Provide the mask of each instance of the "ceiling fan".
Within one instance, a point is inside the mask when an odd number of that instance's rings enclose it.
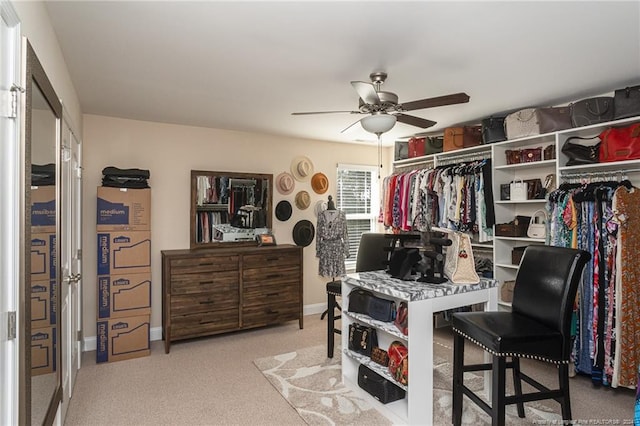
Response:
[[[387,72],[374,72],[370,74],[371,83],[360,81],[352,81],[351,84],[359,95],[359,107],[357,111],[329,111],[307,112],[295,112],[291,115],[304,115],[337,113],[366,114],[368,115],[341,131],[344,132],[359,122],[365,130],[378,135],[390,130],[395,125],[396,121],[425,129],[435,125],[435,121],[405,114],[403,112],[468,102],[470,98],[466,93],[459,93],[402,103],[398,103],[398,97],[395,93],[379,90],[387,77]]]

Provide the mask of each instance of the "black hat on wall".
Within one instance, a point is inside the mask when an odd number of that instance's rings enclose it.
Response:
[[[292,213],[292,206],[289,201],[285,200],[281,200],[277,205],[275,211],[276,218],[281,221],[286,221],[291,217]]]
[[[313,224],[308,220],[299,220],[295,225],[292,232],[294,241],[296,245],[304,247],[310,245],[314,238],[315,234],[315,229]]]

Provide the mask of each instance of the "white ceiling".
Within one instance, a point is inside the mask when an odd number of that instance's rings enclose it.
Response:
[[[400,103],[465,91],[471,97],[470,103],[414,111],[409,114],[439,122],[432,130],[531,105],[554,105],[602,93],[640,81],[640,1],[615,2],[490,2],[310,1],[283,2],[89,1],[75,2],[56,1],[46,3],[84,113],[305,138],[346,142],[376,138],[356,125],[344,134],[340,132],[362,116],[346,114],[291,116],[294,111],[357,110],[359,98],[349,81],[356,80],[368,81],[370,72],[383,70],[390,74],[382,89],[398,94]],[[383,137],[385,144],[423,129],[400,123]]]

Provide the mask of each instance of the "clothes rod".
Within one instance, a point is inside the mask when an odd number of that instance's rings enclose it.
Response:
[[[636,173],[640,172],[640,169],[625,169],[621,170],[599,171],[567,172],[561,169],[561,176],[566,178],[587,177],[615,176],[616,177],[628,174],[629,173]]]
[[[470,154],[472,153],[448,157],[438,161],[438,165],[446,165],[453,164],[461,162],[470,161],[477,161],[491,158],[491,152],[486,152],[484,153],[476,153]]]

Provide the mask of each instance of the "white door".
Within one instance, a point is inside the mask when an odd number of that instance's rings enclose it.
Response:
[[[62,348],[63,384],[62,419],[64,419],[72,396],[77,372],[80,367],[81,357],[80,337],[81,323],[81,243],[82,239],[81,232],[81,143],[75,136],[66,120],[63,125],[61,192],[61,236],[60,240],[62,279],[60,292],[61,302],[61,313],[63,340],[64,344]]]
[[[13,85],[20,82],[19,72],[20,56],[20,31],[18,18],[10,4],[5,1],[0,1],[0,192],[2,196],[0,206],[0,424],[18,424],[19,393],[18,356],[21,343],[9,331],[10,326],[9,322],[18,317],[19,301],[20,259],[20,191],[24,191],[24,186],[19,185],[21,172],[24,167],[20,160],[19,112],[12,111],[12,95],[19,93],[12,90]]]

